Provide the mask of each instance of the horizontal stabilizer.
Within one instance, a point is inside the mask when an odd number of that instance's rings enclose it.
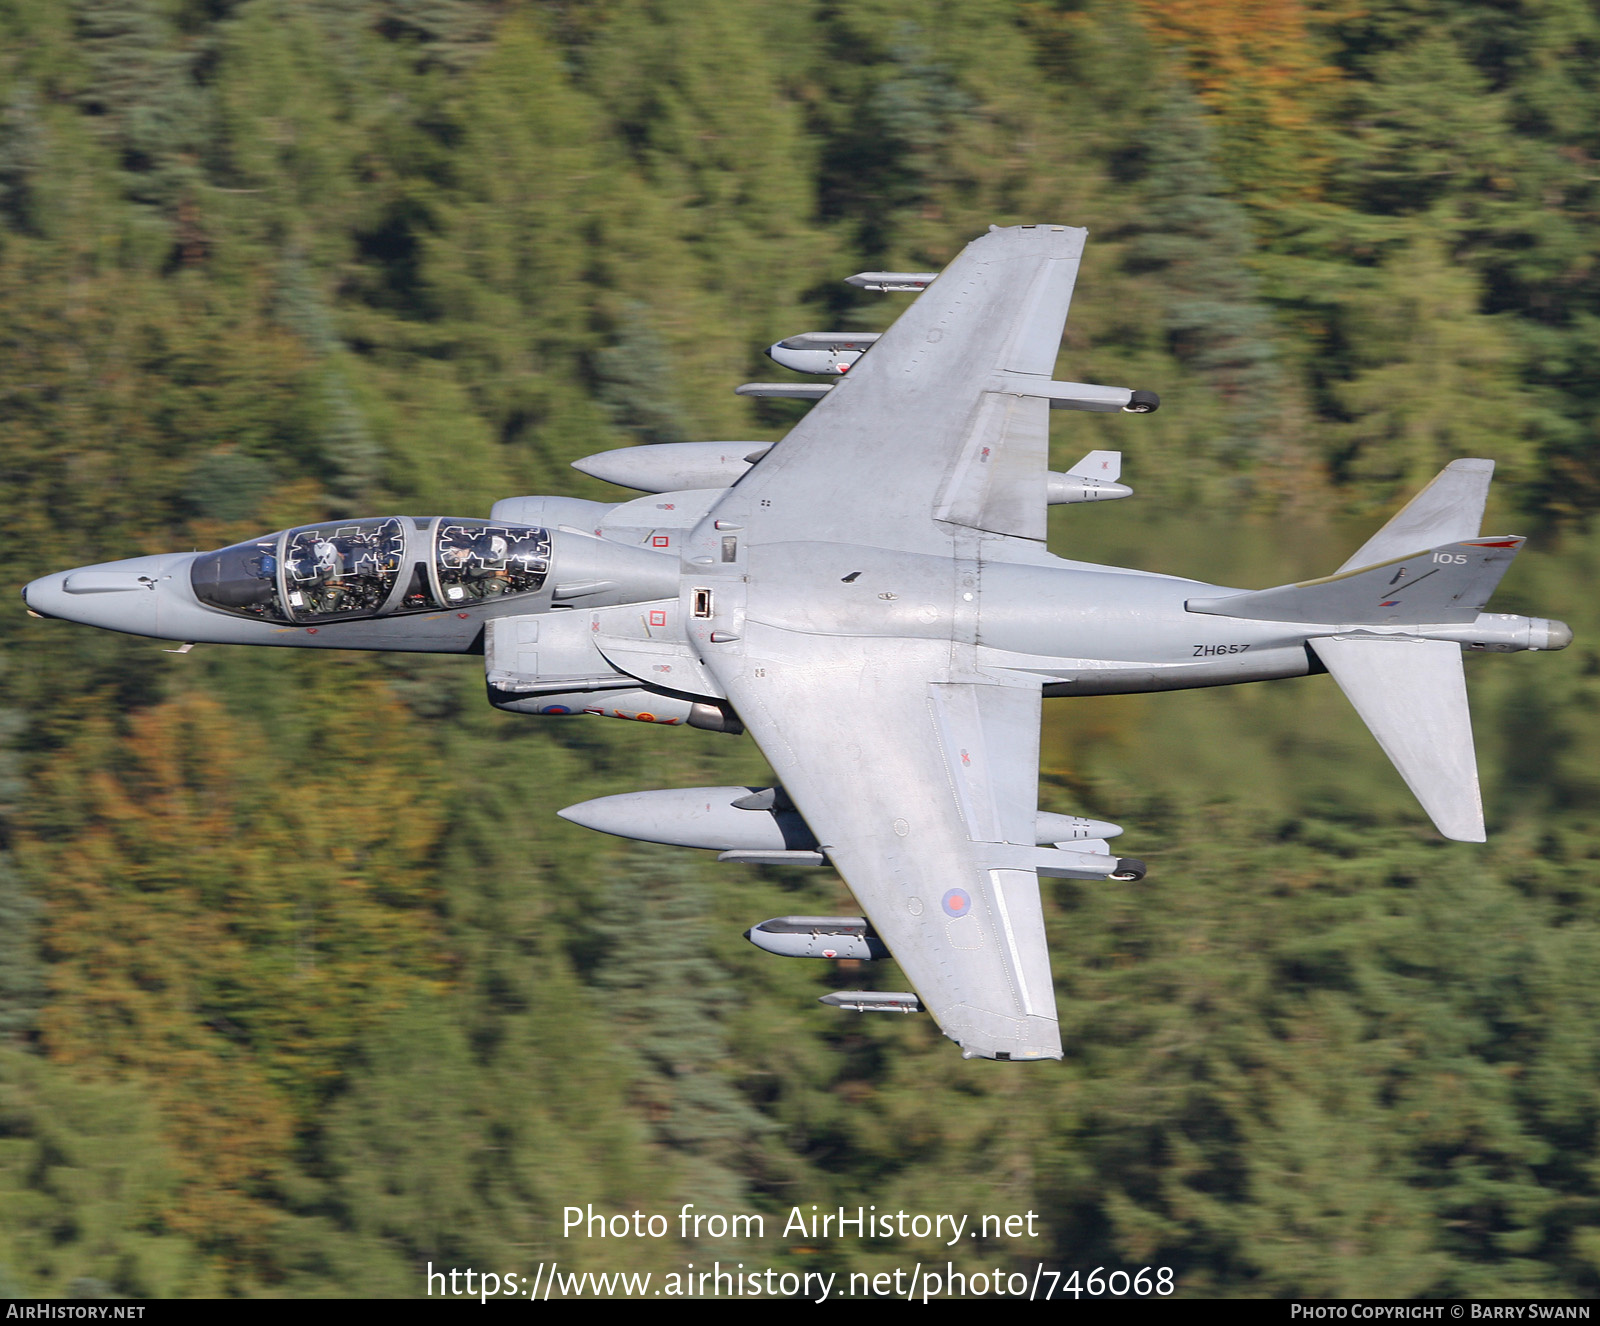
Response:
[[[1335,574],[1390,561],[1422,549],[1476,538],[1480,530],[1487,494],[1494,467],[1492,460],[1467,458],[1453,461],[1342,565]]]
[[[1374,638],[1357,639],[1330,637],[1309,642],[1442,835],[1453,840],[1479,842],[1486,839],[1460,646],[1453,642]]]
[[[1221,598],[1188,600],[1188,611],[1243,619],[1347,625],[1406,625],[1474,622],[1525,540],[1517,535],[1456,542],[1324,578]]]

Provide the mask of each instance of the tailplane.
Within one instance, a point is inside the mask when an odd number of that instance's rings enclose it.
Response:
[[[1484,822],[1463,670],[1462,644],[1488,649],[1563,648],[1572,634],[1562,623],[1480,614],[1525,540],[1515,536],[1481,538],[1480,529],[1493,462],[1481,459],[1455,460],[1331,576],[1250,593],[1188,601],[1189,611],[1219,616],[1304,624],[1308,645],[1346,695],[1443,836],[1462,841],[1484,841]]]
[[[1443,836],[1460,841],[1480,842],[1486,839],[1461,647],[1455,642],[1398,638],[1327,638],[1309,642]]]

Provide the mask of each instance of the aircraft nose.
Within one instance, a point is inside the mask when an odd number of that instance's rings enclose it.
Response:
[[[138,635],[155,635],[158,591],[177,565],[191,560],[188,554],[162,554],[82,567],[36,579],[25,586],[22,593],[29,611],[45,617],[62,619]]]
[[[63,595],[61,585],[65,578],[65,573],[58,573],[33,580],[22,588],[21,594],[27,609],[32,616],[47,618],[62,616],[60,610]]]

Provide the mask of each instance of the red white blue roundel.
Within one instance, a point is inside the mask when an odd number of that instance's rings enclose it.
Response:
[[[946,914],[954,918],[965,917],[971,910],[971,897],[965,889],[955,888],[946,892],[942,899],[942,907]]]

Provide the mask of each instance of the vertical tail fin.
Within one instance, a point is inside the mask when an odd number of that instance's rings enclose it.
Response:
[[[1493,460],[1466,458],[1454,460],[1362,546],[1334,574],[1383,563],[1440,545],[1473,539],[1479,535],[1488,490],[1494,467]]]
[[[1325,638],[1310,643],[1443,836],[1462,841],[1485,841],[1484,823],[1461,649],[1453,642]],[[1454,460],[1340,567],[1335,576],[1410,556],[1421,550],[1478,539],[1494,462],[1488,459],[1466,458]],[[1455,576],[1476,582],[1455,606],[1480,609],[1520,546],[1520,541],[1485,556],[1475,549],[1454,549],[1485,564]]]
[[[1453,461],[1330,577],[1219,598],[1188,600],[1188,611],[1219,616],[1305,624],[1307,641],[1358,712],[1442,835],[1459,841],[1484,842],[1484,823],[1458,629],[1483,622],[1482,609],[1525,540],[1517,536],[1484,538],[1479,533],[1494,462],[1482,458]],[[1502,617],[1490,623],[1480,647],[1559,649],[1571,641],[1571,631],[1560,622]]]

